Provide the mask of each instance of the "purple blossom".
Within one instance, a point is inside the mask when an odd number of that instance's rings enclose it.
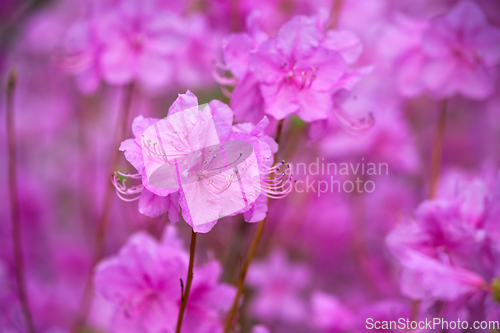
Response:
[[[446,15],[440,16],[417,28],[415,37],[419,40],[417,46],[405,53],[398,63],[401,67],[399,71],[399,85],[402,91],[412,96],[425,90],[429,91],[439,98],[444,98],[459,94],[472,99],[483,99],[491,95],[494,90],[494,77],[490,71],[500,60],[500,29],[488,24],[485,14],[473,1],[460,1]]]
[[[181,292],[180,279],[184,279],[188,265],[188,254],[184,249],[173,228],[167,228],[160,243],[143,232],[133,234],[116,256],[104,260],[97,266],[94,277],[94,281],[97,294],[113,305],[114,313],[111,326],[111,330],[115,332],[131,332],[144,331],[149,332],[170,331],[175,328],[180,303]],[[219,284],[220,267],[217,262],[211,261],[204,266],[195,268],[193,283],[185,316],[185,324],[184,329],[188,332],[213,332],[221,329],[221,323],[220,312],[229,307],[235,289],[225,284]]]

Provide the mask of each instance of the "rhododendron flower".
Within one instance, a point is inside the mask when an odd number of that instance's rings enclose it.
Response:
[[[421,254],[415,251],[408,250],[404,252],[401,258],[403,269],[401,279],[401,292],[406,296],[412,299],[427,299],[453,301],[464,295],[471,294],[479,290],[485,286],[485,280],[479,275],[472,271],[452,266],[448,263],[443,263],[436,259]]]
[[[254,18],[248,22],[249,34],[237,34],[226,37],[224,44],[224,55],[227,67],[234,75],[234,79],[223,79],[217,76],[218,82],[224,85],[236,85],[232,97],[232,104],[238,119],[246,120],[254,122],[260,119],[264,113],[279,120],[294,113],[307,122],[326,119],[333,110],[334,102],[334,93],[342,89],[350,89],[359,79],[359,73],[348,71],[348,65],[356,61],[362,50],[360,42],[356,35],[347,31],[332,31],[324,32],[327,16],[323,10],[318,15],[313,17],[297,16],[282,26],[276,38],[265,39],[265,35],[253,24]]]
[[[305,318],[307,308],[304,300],[302,299],[301,294],[308,285],[310,278],[310,272],[305,265],[290,263],[287,259],[285,253],[281,251],[274,251],[266,261],[257,262],[253,263],[249,270],[247,280],[249,284],[256,290],[256,294],[250,305],[253,313],[257,318],[268,321],[280,320],[287,322],[299,322]]]
[[[132,126],[132,130],[135,138],[123,141],[119,149],[125,152],[125,157],[136,169],[138,173],[131,178],[141,179],[142,184],[133,187],[127,188],[125,183],[120,183],[115,176],[114,184],[117,186],[117,193],[124,201],[139,200],[138,206],[139,212],[150,217],[155,217],[169,212],[169,218],[171,222],[178,222],[180,209],[178,204],[179,198],[178,193],[161,193],[161,195],[156,194],[145,188],[145,185],[149,186],[148,178],[144,176],[145,174],[145,168],[142,153],[141,143],[142,135],[146,129],[152,124],[156,123],[160,119],[152,118],[146,118],[139,116],[134,119]],[[119,174],[122,176],[131,176],[129,175]]]
[[[483,99],[491,95],[494,90],[494,76],[491,69],[500,62],[500,29],[488,24],[485,15],[476,3],[469,1],[460,1],[446,15],[437,17],[426,24],[419,24],[416,32],[420,34],[420,42],[413,48],[404,54],[397,63],[399,75],[400,90],[414,96],[424,90],[429,91],[439,98],[445,98],[459,93],[471,99]],[[407,90],[406,85],[413,87]]]
[[[484,204],[487,194],[484,190],[484,184],[475,179],[464,181],[463,176],[459,177],[454,175],[443,178],[450,181],[442,182],[439,193],[443,196],[433,200],[424,201],[417,209],[415,216],[416,223],[405,224],[395,229],[387,238],[389,248],[402,264],[401,291],[407,296],[414,299],[455,300],[464,295],[472,293],[484,287],[485,281],[483,277],[475,272],[476,265],[475,261],[485,242],[484,219],[486,206]],[[476,210],[482,207],[482,211]]]
[[[213,40],[212,36],[206,33],[206,25],[202,17],[195,16],[183,17],[178,6],[158,1],[125,0],[117,2],[107,1],[91,8],[88,17],[73,24],[69,29],[61,47],[62,53],[60,59],[63,67],[75,73],[80,87],[86,92],[92,92],[97,88],[101,78],[111,84],[123,84],[135,81],[152,90],[174,83],[197,85],[208,76],[202,72],[210,62],[211,47],[202,41]],[[192,52],[195,48],[199,52]]]
[[[270,333],[270,330],[266,327],[262,325],[258,325],[253,327],[251,333]]]
[[[341,331],[348,331],[353,328],[354,320],[354,314],[347,308],[334,296],[321,292],[316,292],[312,295],[311,304],[312,302],[313,325],[328,332]]]
[[[163,331],[170,332],[175,329],[181,298],[181,286],[179,281],[184,278],[188,268],[189,254],[183,249],[181,241],[177,237],[173,226],[165,229],[163,237],[160,243],[141,231],[133,235],[116,256],[101,261],[96,269],[94,279],[96,293],[114,306],[114,314],[111,326],[111,332],[158,332]],[[221,270],[217,262],[212,261],[201,267],[195,267],[192,287],[184,319],[183,331],[205,333],[222,330],[220,313],[229,307],[235,292],[234,288],[228,285],[217,283]]]
[[[262,133],[269,122],[264,118],[259,125],[241,124],[231,128],[233,116],[231,109],[221,102],[213,101],[207,105],[198,107],[197,97],[189,91],[177,99],[169,110],[167,118],[160,120],[145,120],[137,118],[137,139],[125,141],[121,147],[127,159],[135,166],[139,173],[135,175],[122,175],[141,180],[142,184],[135,187],[127,187],[115,177],[115,185],[119,194],[127,195],[145,191],[149,191],[139,197],[140,208],[148,207],[147,212],[154,216],[167,210],[173,210],[177,198],[175,194],[179,193],[179,201],[184,219],[192,226],[195,232],[208,232],[221,217],[233,215],[251,210],[246,216],[247,221],[255,222],[262,219],[267,211],[267,197],[281,198],[292,190],[290,175],[283,172],[276,179],[270,180],[270,174],[275,173],[281,165],[271,167],[273,154],[277,149],[276,142]],[[145,130],[141,125],[150,125]],[[171,197],[168,202],[164,197]]]

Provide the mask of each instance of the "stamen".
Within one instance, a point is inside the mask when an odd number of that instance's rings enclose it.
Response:
[[[140,196],[140,194],[144,188],[142,183],[138,185],[131,187],[127,187],[126,183],[127,179],[125,178],[137,179],[141,179],[142,175],[138,173],[136,174],[126,174],[116,171],[112,177],[112,183],[116,190],[118,197],[124,201],[128,202],[137,200]],[[116,175],[119,175],[124,178],[120,181]],[[133,197],[128,197],[128,196],[136,195]]]

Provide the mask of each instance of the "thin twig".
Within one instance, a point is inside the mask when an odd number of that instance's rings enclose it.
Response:
[[[337,28],[340,20],[340,13],[341,13],[344,2],[344,0],[333,0],[332,6],[330,14],[330,17],[326,25],[326,30],[335,29]]]
[[[441,105],[441,108],[439,112],[439,117],[436,128],[432,150],[430,179],[429,194],[428,198],[433,200],[436,196],[441,168],[442,152],[443,141],[446,121],[447,100],[444,100]],[[412,300],[411,307],[410,320],[413,321],[417,320],[420,310],[421,300]]]
[[[9,74],[6,92],[7,101],[6,114],[6,125],[8,149],[8,178],[10,198],[11,217],[12,227],[12,241],[15,265],[15,273],[19,298],[23,314],[25,318],[27,328],[30,333],[34,333],[35,329],[31,312],[29,306],[28,297],[26,289],[26,283],[23,254],[21,229],[20,212],[17,183],[17,157],[16,138],[14,114],[14,92],[17,81],[17,73],[14,67]]]
[[[236,313],[238,307],[239,299],[242,293],[248,269],[256,251],[258,245],[260,241],[267,217],[267,216],[261,221],[259,223],[248,253],[239,277],[237,285],[237,292],[234,299],[226,320],[224,332],[228,333],[231,328],[233,323],[233,319]],[[277,127],[276,138],[276,142],[279,144],[283,129],[283,120],[279,120]],[[277,159],[278,150],[274,155],[274,163]],[[275,173],[271,174],[271,180],[274,174]]]
[[[445,128],[446,116],[447,102],[445,99],[442,103],[438,121],[436,129],[432,151],[431,173],[430,178],[429,199],[432,199],[436,197],[437,190],[440,172],[441,168],[442,150],[443,140]]]
[[[184,314],[187,304],[192,283],[193,277],[194,257],[195,253],[196,239],[196,232],[192,231],[189,262],[187,277],[185,290],[182,294],[180,307],[178,317],[176,329],[176,333],[180,333],[181,331],[182,323]],[[181,282],[182,284],[182,279]]]
[[[81,312],[76,321],[74,332],[84,325],[91,305],[92,283],[91,275],[94,267],[103,256],[104,250],[105,237],[109,221],[114,195],[114,191],[111,184],[108,180],[105,185],[100,216],[98,223],[98,227],[95,244],[93,250],[92,269],[89,275],[81,306]],[[119,143],[122,141],[127,128],[128,122],[135,86],[134,81],[124,87],[122,104],[122,108],[118,115],[114,133],[112,145],[110,149],[110,158],[108,175],[113,174],[120,160],[120,155],[118,149]]]

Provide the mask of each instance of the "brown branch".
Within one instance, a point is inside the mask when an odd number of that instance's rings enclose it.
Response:
[[[104,248],[105,238],[111,212],[114,195],[114,191],[111,184],[108,180],[105,185],[97,233],[93,253],[92,266],[84,293],[81,308],[81,312],[76,321],[75,327],[74,331],[78,331],[85,323],[91,306],[92,282],[91,276],[94,267],[102,257],[104,253]],[[119,163],[120,157],[118,146],[123,139],[126,132],[135,86],[134,81],[124,87],[122,107],[118,115],[115,127],[112,145],[110,149],[110,158],[108,175],[113,174]]]
[[[13,67],[9,74],[6,92],[6,99],[7,103],[6,112],[6,122],[8,153],[8,181],[10,197],[11,218],[12,226],[12,241],[15,265],[15,274],[18,292],[22,310],[26,323],[27,328],[30,333],[34,333],[35,329],[31,312],[29,306],[28,298],[26,290],[26,282],[22,244],[20,212],[17,183],[17,155],[16,138],[14,114],[14,93],[17,81],[17,72]]]
[[[195,253],[196,239],[196,232],[192,231],[189,262],[185,291],[182,294],[180,307],[178,317],[176,329],[176,333],[180,333],[181,331],[182,323],[184,314],[187,304],[192,283],[193,277],[194,257]]]
[[[432,199],[436,197],[437,190],[441,167],[442,151],[443,140],[445,128],[446,116],[447,102],[445,99],[442,104],[436,129],[432,151],[431,171],[430,180],[429,199]]]
[[[239,299],[243,291],[246,276],[248,269],[256,251],[258,245],[260,241],[267,217],[267,216],[261,221],[259,223],[244,264],[242,269],[240,275],[237,286],[237,292],[234,299],[230,310],[227,317],[225,325],[224,333],[228,333],[233,323],[233,319],[238,307]],[[279,144],[280,139],[282,135],[283,127],[283,119],[278,122],[276,136],[276,142]],[[274,155],[274,163],[277,159],[278,150]],[[275,173],[271,174],[271,180],[274,174]]]

